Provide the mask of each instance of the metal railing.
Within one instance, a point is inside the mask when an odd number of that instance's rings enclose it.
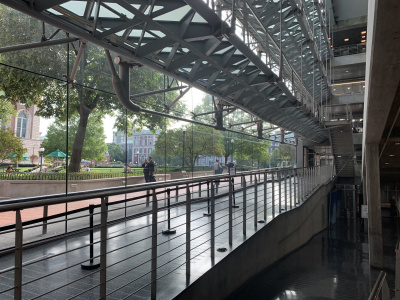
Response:
[[[369,300],[374,300],[379,299],[386,300],[390,300],[390,292],[387,281],[386,280],[386,272],[382,271],[381,271],[377,280],[374,286],[368,299]],[[381,299],[379,296],[380,292],[382,295]]]
[[[366,53],[366,44],[364,43],[360,43],[358,44],[349,45],[347,46],[335,47],[333,50],[334,57],[344,56],[348,55],[352,55],[362,53]]]
[[[178,280],[183,290],[188,276],[206,271],[217,258],[216,253],[227,251],[241,243],[278,215],[299,205],[320,186],[331,180],[331,166],[320,166],[308,168],[269,170],[239,173],[235,175],[222,175],[153,183],[73,194],[67,197],[60,195],[0,201],[0,220],[10,220],[0,228],[0,255],[0,298],[34,299],[46,296],[55,299],[85,297],[91,299],[113,297],[123,299],[133,296],[155,299],[167,299],[165,288],[168,283],[175,287]]]

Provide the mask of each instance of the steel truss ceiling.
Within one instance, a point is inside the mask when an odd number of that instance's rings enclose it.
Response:
[[[222,1],[221,11],[212,9],[215,3],[206,3],[200,0],[89,0],[85,1],[47,0],[0,0],[4,4],[63,30],[84,40],[95,44],[202,90],[223,101],[227,105],[238,107],[258,118],[317,142],[322,142],[328,139],[327,133],[320,130],[318,119],[312,117],[318,107],[328,96],[326,78],[322,64],[329,54],[329,48],[321,21],[321,9],[312,1],[288,0],[260,1],[243,0],[233,4],[228,1]],[[225,6],[234,6],[234,18],[246,25],[247,43],[225,21],[221,21],[221,12],[227,8]],[[312,108],[304,109],[305,98],[313,99]],[[270,61],[265,60],[260,52],[264,52]]]

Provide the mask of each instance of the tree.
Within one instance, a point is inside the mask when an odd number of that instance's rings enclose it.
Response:
[[[185,147],[183,152],[183,128],[169,130],[160,134],[155,145],[156,152],[160,154],[166,151],[167,156],[173,157],[177,156],[184,160],[186,165],[192,169],[199,157],[205,155],[210,156],[214,155],[217,156],[221,156],[224,152],[222,140],[222,135],[218,132],[214,131],[212,128],[199,125],[193,125],[186,129],[185,142]]]
[[[16,116],[16,111],[13,105],[9,102],[4,99],[0,98],[0,126],[3,125],[5,125],[10,119],[12,115]]]
[[[98,114],[93,114],[88,120],[86,131],[87,131],[86,137],[83,144],[82,153],[82,157],[87,160],[105,161],[105,153],[107,150],[107,146],[105,142],[105,136],[101,118]],[[50,125],[45,139],[42,144],[45,149],[45,154],[48,154],[58,149],[62,151],[66,151],[66,123],[56,120],[57,121]],[[73,148],[73,142],[80,125],[78,116],[69,121],[68,126],[69,133],[68,138],[68,148],[67,153],[71,153]]]
[[[2,162],[7,159],[9,159],[10,154],[14,154],[16,155],[15,159],[16,161],[20,161],[23,159],[23,155],[26,150],[23,146],[21,138],[15,136],[14,132],[9,128],[4,128],[0,127],[0,161]]]
[[[110,143],[112,144],[108,144],[108,152],[110,156],[110,161],[125,161],[124,153],[122,149],[119,145],[115,143]]]
[[[55,80],[49,80],[31,73],[7,67],[1,67],[0,76],[0,90],[4,91],[3,99],[7,99],[13,103],[20,101],[28,106],[33,105],[38,105],[38,115],[46,118],[55,117],[65,123],[68,115],[70,117],[79,116],[79,122],[73,142],[69,171],[74,172],[79,171],[83,150],[89,116],[94,112],[98,111],[104,114],[113,114],[117,109],[117,127],[125,132],[130,132],[133,125],[137,127],[145,124],[149,129],[153,130],[166,123],[162,117],[149,114],[134,114],[125,110],[114,95],[109,69],[104,50],[94,45],[86,44],[74,84],[67,95],[66,86]],[[62,74],[70,75],[64,63],[68,58],[70,53],[72,63],[78,48],[83,45],[76,41],[71,45],[69,54],[66,45],[53,46],[6,53],[1,55],[0,61],[55,78],[62,78]],[[0,10],[0,29],[3,33],[2,40],[3,46],[34,42],[39,42],[42,38],[41,22],[1,5]],[[133,71],[131,79],[132,85],[131,94],[162,88],[166,81],[159,73],[151,71],[145,68]],[[167,100],[175,99],[176,91],[160,95],[153,95],[140,99],[140,105],[160,111],[164,111]],[[55,33],[56,29],[46,24],[46,32]],[[182,103],[177,103],[176,108],[182,107]],[[167,82],[168,86],[172,86],[172,82]],[[57,33],[56,37],[60,37],[61,33]]]

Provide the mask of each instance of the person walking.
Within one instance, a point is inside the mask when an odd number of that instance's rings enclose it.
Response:
[[[216,159],[216,161],[212,166],[213,171],[214,169],[214,174],[218,175],[221,174],[222,174],[223,169],[221,165],[220,164],[218,159]],[[216,192],[216,194],[218,194],[218,190],[220,182],[220,181],[221,180],[217,179],[213,182],[215,182]]]

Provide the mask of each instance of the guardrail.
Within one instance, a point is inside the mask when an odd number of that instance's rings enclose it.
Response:
[[[183,289],[188,276],[194,273],[198,276],[199,270],[193,268],[199,259],[218,259],[216,253],[230,250],[237,242],[234,236],[242,235],[241,242],[248,238],[265,224],[280,214],[299,205],[320,186],[331,179],[331,165],[308,168],[272,170],[263,170],[239,173],[235,175],[220,175],[146,184],[80,193],[74,193],[70,196],[58,195],[0,201],[0,220],[10,220],[0,228],[0,276],[2,280],[0,287],[0,297],[14,297],[14,299],[48,297],[55,299],[80,297],[105,299],[109,297],[126,298],[133,296],[155,299],[165,297],[166,282],[177,284]],[[205,272],[206,265],[200,269]]]
[[[390,300],[390,292],[386,279],[386,272],[382,271],[381,271],[377,280],[374,286],[368,299],[369,300],[375,300],[379,299],[386,300]],[[382,297],[380,299],[379,294],[382,293]]]
[[[356,44],[345,46],[337,47],[333,48],[333,51],[334,57],[344,56],[358,54],[362,53],[366,53],[366,44],[364,43],[358,43],[360,44]]]

